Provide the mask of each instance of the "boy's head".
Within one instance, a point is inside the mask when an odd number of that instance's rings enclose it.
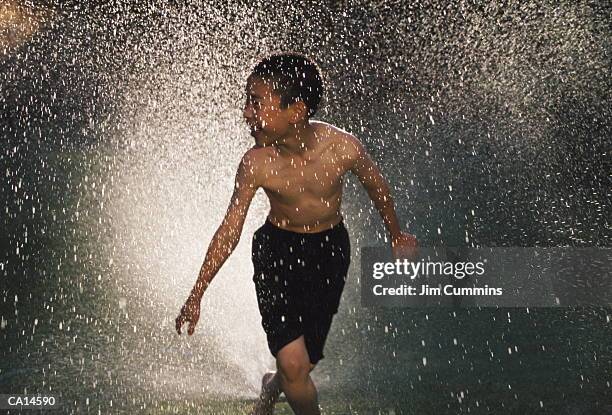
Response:
[[[302,55],[294,53],[286,53],[282,54],[275,54],[262,59],[255,67],[248,79],[255,77],[270,83],[273,89],[281,98],[281,108],[285,108],[298,101],[302,101],[305,105],[307,109],[307,116],[310,117],[316,113],[323,94],[323,83],[321,74],[316,64],[308,58]]]
[[[277,54],[265,58],[256,65],[247,81],[247,99],[244,111],[244,116],[258,145],[268,145],[276,142],[294,127],[306,121],[317,111],[323,92],[323,84],[321,75],[315,63],[302,55],[294,54]]]

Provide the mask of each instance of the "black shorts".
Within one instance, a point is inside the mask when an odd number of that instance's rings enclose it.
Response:
[[[254,267],[254,280],[263,327],[266,333],[270,351],[275,358],[280,349],[292,341],[303,335],[311,363],[316,364],[323,356],[323,349],[331,324],[333,316],[337,311],[344,286],[350,262],[350,245],[348,233],[342,221],[330,229],[316,233],[297,233],[279,228],[268,221],[254,233],[252,245],[252,259]]]

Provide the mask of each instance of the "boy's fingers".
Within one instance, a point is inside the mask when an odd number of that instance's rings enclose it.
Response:
[[[394,252],[396,258],[407,259],[411,261],[414,261],[418,259],[419,253],[418,247],[405,245],[403,246],[399,246],[395,247]]]
[[[179,335],[181,334],[181,328],[184,322],[184,319],[182,315],[181,315],[176,318],[176,330]]]

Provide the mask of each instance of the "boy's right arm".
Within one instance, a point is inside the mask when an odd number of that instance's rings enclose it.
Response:
[[[188,332],[191,336],[199,318],[200,301],[204,292],[216,274],[238,244],[249,207],[259,185],[256,172],[257,165],[254,150],[249,150],[243,157],[237,171],[234,190],[230,203],[223,221],[212,238],[195,284],[185,304],[176,320],[176,327],[179,334],[183,323],[190,322]]]

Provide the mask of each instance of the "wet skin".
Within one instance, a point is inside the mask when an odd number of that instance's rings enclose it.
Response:
[[[305,108],[300,107],[283,110],[280,105],[280,98],[274,91],[270,83],[257,78],[250,78],[247,87],[247,100],[244,110],[244,117],[251,129],[251,135],[255,138],[256,146],[247,153],[249,155],[248,166],[254,176],[254,185],[263,188],[270,201],[270,211],[268,218],[276,226],[296,232],[318,232],[331,228],[341,220],[342,178],[349,170],[357,167],[355,163],[363,151],[360,143],[351,135],[328,124],[302,119]]]
[[[414,257],[417,244],[416,237],[400,230],[388,184],[358,139],[346,132],[328,124],[309,120],[307,107],[301,100],[281,108],[281,98],[274,90],[272,82],[252,77],[247,82],[247,98],[243,114],[256,144],[244,154],[237,171],[234,191],[224,219],[212,239],[195,285],[190,295],[176,320],[176,330],[180,335],[182,324],[190,322],[188,333],[192,335],[199,318],[201,297],[211,281],[238,243],[249,207],[257,189],[262,188],[269,199],[271,208],[268,217],[273,224],[290,231],[307,233],[323,231],[332,227],[341,221],[342,178],[349,171],[356,175],[368,193],[384,221],[390,234],[393,251],[396,257]]]

